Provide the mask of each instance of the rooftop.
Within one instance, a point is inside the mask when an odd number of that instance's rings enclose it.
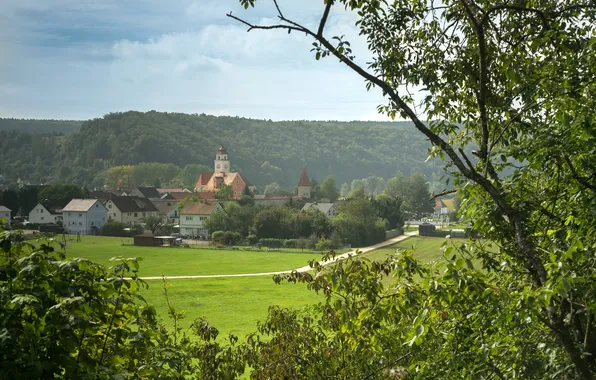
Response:
[[[193,215],[210,215],[217,207],[218,203],[191,202],[186,204],[180,212],[180,215],[186,214]]]
[[[63,212],[87,212],[93,205],[97,203],[102,204],[96,199],[73,199],[64,207]]]

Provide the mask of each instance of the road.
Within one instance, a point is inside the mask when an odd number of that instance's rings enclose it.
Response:
[[[269,276],[283,274],[288,274],[294,271],[301,272],[305,272],[313,269],[308,265],[295,269],[273,272],[250,273],[240,274],[226,274],[204,275],[194,275],[172,276],[165,276],[167,280],[180,279],[196,279],[207,278],[246,277]],[[404,240],[412,236],[418,235],[417,231],[410,232],[368,247],[360,248],[357,250],[362,254],[387,246],[391,245]],[[351,255],[356,255],[356,249],[351,251],[337,256],[328,260],[321,262],[321,265],[326,266],[338,260],[344,259]],[[150,277],[141,277],[142,280],[161,280],[163,276],[152,276]]]

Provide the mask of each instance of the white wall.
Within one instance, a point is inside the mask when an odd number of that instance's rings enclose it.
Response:
[[[107,221],[107,209],[97,200],[92,207],[86,212],[63,212],[63,226],[69,234],[75,234],[80,233],[83,234],[92,234],[94,229],[93,227],[101,228]]]
[[[5,221],[5,225],[10,226],[11,224],[11,212],[9,211],[0,211],[0,219],[4,219]]]
[[[29,219],[28,219],[30,223],[41,224],[54,224],[58,222],[58,221],[62,221],[62,214],[51,214],[40,202],[30,211],[29,215]]]

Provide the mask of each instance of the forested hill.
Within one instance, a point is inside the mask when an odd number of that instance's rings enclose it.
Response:
[[[49,133],[70,134],[78,131],[83,123],[83,121],[69,120],[46,120],[26,119],[4,118],[0,118],[0,131],[12,131],[36,133]]]
[[[105,117],[84,122],[79,131],[65,136],[46,135],[0,131],[0,174],[10,181],[20,178],[34,183],[45,182],[73,182],[88,186],[100,186],[103,182],[103,172],[111,166],[149,162],[171,163],[181,167],[187,164],[202,164],[212,167],[216,148],[222,144],[227,148],[233,169],[241,172],[254,184],[263,185],[276,181],[283,187],[291,189],[298,180],[301,168],[306,166],[310,176],[320,181],[328,174],[336,174],[338,184],[373,175],[389,178],[400,172],[405,175],[418,171],[424,172],[427,176],[441,172],[441,161],[425,162],[428,143],[408,122],[323,122],[291,121],[275,122],[234,117],[221,117],[175,113],[145,112],[108,113]]]

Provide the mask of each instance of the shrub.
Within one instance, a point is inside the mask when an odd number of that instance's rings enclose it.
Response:
[[[212,239],[214,243],[219,244],[223,244],[224,240],[224,236],[225,232],[223,231],[216,231],[212,233]]]
[[[262,238],[264,239],[260,239],[259,243],[263,246],[265,246],[269,248],[281,248],[282,246],[282,242],[280,239],[266,238]]]
[[[247,236],[247,241],[249,245],[253,245],[257,244],[258,240],[257,236],[253,234],[251,234]]]
[[[318,250],[322,251],[327,250],[331,250],[335,248],[336,248],[331,240],[324,238],[326,237],[321,237],[317,243],[315,245],[315,249]]]
[[[101,226],[100,231],[102,236],[110,236],[123,237],[131,235],[128,231],[123,231],[126,227],[124,224],[117,221],[111,221]]]
[[[283,243],[283,247],[286,248],[298,248],[298,239],[286,239]]]

